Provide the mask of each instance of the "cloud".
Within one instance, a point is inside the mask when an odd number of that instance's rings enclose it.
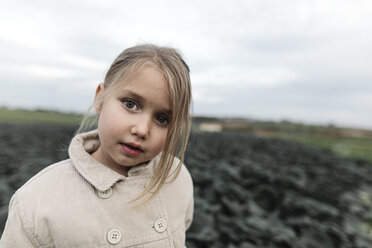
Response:
[[[196,114],[253,117],[267,119],[298,119],[310,122],[334,122],[347,125],[370,125],[372,119],[371,114],[372,74],[370,69],[372,48],[372,2],[365,0],[350,1],[346,0],[291,0],[283,2],[273,0],[199,1],[119,1],[77,0],[55,1],[37,0],[30,2],[4,0],[0,13],[0,104],[34,107],[38,106],[83,111],[91,103],[96,85],[103,80],[106,71],[115,57],[125,48],[140,43],[147,42],[178,47],[183,53],[190,66]]]
[[[208,70],[200,72],[192,77],[193,82],[194,84],[209,85],[223,85],[226,87],[233,87],[237,85],[244,85],[248,88],[264,88],[279,87],[283,85],[291,82],[295,80],[296,78],[295,72],[290,70],[289,68],[281,67],[279,65],[275,67],[273,66],[262,67],[254,66],[244,66],[237,64],[239,65],[222,65],[213,67]]]

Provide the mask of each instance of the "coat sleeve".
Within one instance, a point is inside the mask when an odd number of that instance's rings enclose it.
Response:
[[[192,197],[189,203],[188,207],[186,211],[185,224],[185,230],[188,230],[192,223],[193,218],[194,206],[194,198]]]
[[[187,230],[189,229],[191,225],[193,220],[194,206],[194,194],[193,181],[191,175],[187,169],[185,165],[184,166],[184,167],[186,171],[186,183],[187,181],[186,185],[188,185],[188,200],[189,198],[188,205],[186,210],[185,219],[185,230]]]
[[[13,196],[10,202],[9,207],[8,217],[6,223],[2,236],[0,240],[0,248],[13,248],[18,247],[27,248],[36,247],[31,241],[30,237],[26,234],[25,229],[23,225],[19,210],[19,206],[17,201],[15,200],[15,196]]]

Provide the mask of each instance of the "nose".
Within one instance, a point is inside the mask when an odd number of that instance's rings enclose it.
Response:
[[[150,132],[152,121],[152,120],[150,117],[150,116],[143,114],[145,115],[139,115],[135,122],[131,128],[131,133],[139,138],[140,138],[144,139],[148,137]]]

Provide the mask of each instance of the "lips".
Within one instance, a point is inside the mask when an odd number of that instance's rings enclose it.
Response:
[[[143,151],[141,146],[133,143],[121,143],[121,147],[122,147],[124,153],[129,156],[134,157],[140,155]]]
[[[134,149],[135,149],[139,150],[143,152],[142,147],[139,145],[132,143],[122,143],[124,144]]]

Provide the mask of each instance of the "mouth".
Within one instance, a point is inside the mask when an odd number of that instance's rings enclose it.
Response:
[[[124,145],[128,146],[130,148],[143,152],[143,151],[140,145],[137,145],[133,143],[121,143]]]
[[[144,152],[141,146],[133,143],[120,143],[123,149],[123,150],[127,155],[132,156],[137,156],[142,153]]]

